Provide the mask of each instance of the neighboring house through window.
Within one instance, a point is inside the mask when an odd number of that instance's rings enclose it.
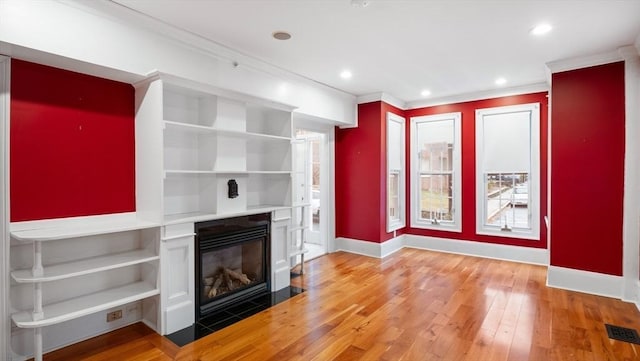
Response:
[[[461,157],[460,153],[461,135],[461,113],[452,113],[415,117],[411,118],[411,201],[411,227],[420,228],[461,231]]]

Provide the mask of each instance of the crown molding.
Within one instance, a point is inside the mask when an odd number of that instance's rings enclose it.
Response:
[[[18,45],[0,42],[0,54],[26,61],[54,67],[66,70],[90,75],[98,77],[131,84],[135,84],[144,80],[147,76],[118,69],[114,69],[106,66],[95,64],[59,55],[28,48]]]
[[[377,101],[382,101],[393,106],[398,108],[402,110],[406,110],[406,103],[402,100],[391,95],[387,93],[382,92],[373,93],[359,96],[358,96],[356,100],[357,104],[362,104]]]
[[[622,47],[618,49],[618,52],[622,58],[626,61],[629,61],[636,60],[636,62],[640,55],[640,49],[633,45],[628,46]]]
[[[618,50],[581,57],[577,57],[554,61],[546,63],[547,68],[549,69],[551,73],[555,73],[579,69],[589,67],[611,63],[624,60]]]
[[[345,96],[355,96],[352,94],[290,71],[275,64],[269,63],[198,35],[170,24],[109,0],[102,0],[89,2],[82,0],[54,0],[60,3],[122,24],[162,35],[167,39],[179,45],[226,63],[234,67],[242,66],[244,68],[278,78],[303,83]]]
[[[439,105],[450,104],[501,97],[525,94],[549,91],[550,87],[547,83],[534,83],[536,84],[525,85],[521,86],[481,91],[430,99],[419,100],[406,103],[407,109],[413,109]]]

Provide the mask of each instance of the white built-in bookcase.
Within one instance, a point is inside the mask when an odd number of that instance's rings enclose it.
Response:
[[[36,360],[41,360],[43,351],[55,345],[65,344],[92,336],[97,332],[104,332],[132,321],[142,320],[155,330],[159,321],[158,304],[156,297],[160,293],[159,272],[159,224],[137,219],[133,213],[125,214],[24,222],[11,224],[11,273],[12,283],[10,291],[11,318],[16,328],[12,330],[12,349],[19,355],[33,355]],[[120,321],[108,324],[105,313],[115,308],[124,308]]]
[[[131,213],[12,223],[11,228],[11,277],[10,302],[13,325],[11,336],[12,349],[18,359],[31,355],[41,361],[43,351],[69,344],[141,320],[161,334],[170,333],[193,323],[194,222],[274,211],[271,256],[273,276],[272,291],[289,285],[287,244],[292,197],[292,107],[159,73],[135,84],[136,180],[136,212]],[[123,318],[115,322],[106,322],[106,313],[113,310],[123,310]],[[228,182],[232,179],[238,183],[238,197],[228,198]]]
[[[287,252],[288,233],[281,231],[289,226],[292,201],[292,107],[237,93],[200,83],[158,73],[136,85],[136,139],[141,145],[136,157],[141,160],[137,169],[145,173],[138,176],[138,213],[147,215],[162,224],[160,248],[161,260],[160,333],[170,333],[188,326],[194,322],[195,297],[193,284],[194,270],[194,222],[274,211],[271,240],[272,291],[289,286],[289,270]],[[230,180],[237,182],[238,196],[231,199],[228,194]]]
[[[291,107],[243,95],[165,75],[158,75],[138,87],[147,89],[144,93],[146,97],[156,97],[156,101],[145,99],[149,106],[157,106],[160,102],[162,114],[142,108],[138,111],[138,118],[150,117],[159,119],[139,119],[144,123],[152,124],[158,122],[162,129],[162,145],[158,152],[162,155],[161,182],[162,223],[169,224],[226,217],[249,212],[253,213],[291,206],[291,173],[292,169],[291,146],[292,128]],[[233,179],[237,182],[239,195],[235,198],[228,198],[228,182]]]

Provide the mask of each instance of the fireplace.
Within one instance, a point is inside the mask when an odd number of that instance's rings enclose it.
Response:
[[[260,295],[270,293],[270,213],[252,215],[195,223],[196,239],[196,279],[196,320],[198,321],[212,314]]]

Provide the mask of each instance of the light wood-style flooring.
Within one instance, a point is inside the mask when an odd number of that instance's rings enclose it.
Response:
[[[324,256],[307,262],[305,276],[292,280],[292,285],[306,288],[306,292],[204,338],[180,348],[140,323],[46,355],[45,360],[324,360],[572,360],[640,360],[640,346],[608,339],[604,323],[640,330],[640,313],[634,304],[613,299],[546,287],[546,267],[412,249],[404,249],[381,260],[342,252]]]

